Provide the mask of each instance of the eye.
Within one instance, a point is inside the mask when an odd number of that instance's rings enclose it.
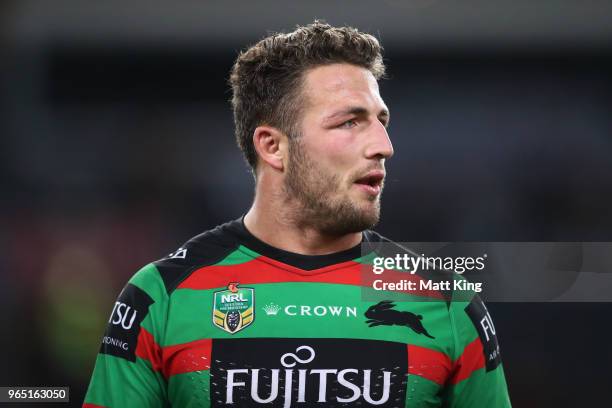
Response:
[[[339,125],[340,128],[351,128],[357,126],[357,122],[355,119],[352,119],[348,120]]]

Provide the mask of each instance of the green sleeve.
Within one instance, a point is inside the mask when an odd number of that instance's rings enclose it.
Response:
[[[132,277],[119,296],[113,307],[106,330],[102,339],[100,351],[97,356],[94,370],[85,399],[84,406],[121,407],[158,407],[167,406],[167,387],[161,364],[161,346],[165,329],[165,317],[167,313],[168,297],[162,280],[154,265],[150,264],[144,267]]]
[[[496,331],[490,315],[481,299],[476,294],[469,302],[465,301],[453,302],[450,307],[450,316],[455,338],[455,359],[453,363],[453,373],[445,393],[445,407],[454,408],[500,408],[511,407]]]

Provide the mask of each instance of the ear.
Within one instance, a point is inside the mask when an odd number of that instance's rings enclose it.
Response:
[[[256,151],[261,161],[267,164],[276,170],[283,171],[285,167],[285,162],[287,158],[287,136],[276,128],[263,125],[257,127],[253,134],[253,143]]]

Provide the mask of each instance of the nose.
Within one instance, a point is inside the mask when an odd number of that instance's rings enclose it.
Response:
[[[394,150],[386,129],[384,125],[377,120],[372,127],[365,153],[367,158],[386,159],[392,157],[394,153]]]

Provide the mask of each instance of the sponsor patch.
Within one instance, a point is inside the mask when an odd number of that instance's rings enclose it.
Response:
[[[154,303],[153,299],[145,292],[136,286],[128,283],[119,296],[113,307],[101,345],[100,353],[112,355],[134,362],[136,359],[135,351],[141,323],[147,314],[150,305]]]
[[[496,368],[501,362],[500,349],[496,335],[496,331],[491,317],[482,300],[476,295],[465,309],[465,310],[477,330],[479,337],[483,345],[483,350],[485,361],[485,367],[487,372]]]
[[[255,302],[255,293],[253,288],[238,288],[239,283],[233,282],[228,285],[228,290],[214,292],[212,322],[217,327],[231,334],[235,334],[253,323],[255,315],[254,300]]]
[[[211,407],[229,406],[244,407],[264,406],[269,407],[356,407],[396,407],[405,405],[408,375],[408,349],[405,343],[354,339],[276,338],[260,338],[242,339],[213,339],[210,377],[216,379],[210,384]]]
[[[326,318],[357,318],[358,316],[357,307],[355,306],[320,304],[309,305],[303,304],[287,304],[282,306],[272,302],[260,307],[267,316],[277,316],[277,315],[293,317]]]

